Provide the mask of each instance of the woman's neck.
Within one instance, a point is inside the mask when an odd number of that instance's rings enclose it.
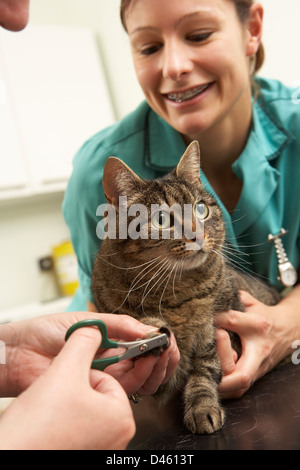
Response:
[[[198,135],[190,136],[182,136],[187,144],[194,140],[198,140],[200,146],[201,156],[201,165],[211,170],[231,166],[234,161],[239,157],[245,146],[247,141],[251,125],[252,119],[251,91],[249,86],[240,99],[227,115],[223,117],[211,127]]]

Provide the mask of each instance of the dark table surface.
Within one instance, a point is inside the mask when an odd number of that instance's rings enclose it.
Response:
[[[225,401],[226,419],[224,427],[216,433],[204,436],[192,434],[185,428],[182,422],[182,410],[180,396],[176,398],[161,410],[157,411],[153,405],[150,398],[144,397],[139,404],[132,404],[138,432],[128,446],[129,450],[225,450],[300,450],[300,366],[291,363],[271,372],[255,383],[251,389],[240,399]]]

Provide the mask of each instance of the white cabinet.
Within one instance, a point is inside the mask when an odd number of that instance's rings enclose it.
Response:
[[[15,121],[13,113],[13,109],[10,102],[10,95],[2,66],[3,60],[0,48],[0,137],[0,191],[10,188],[24,188],[28,182],[25,167],[25,163],[23,159],[18,136],[16,129]]]
[[[64,188],[72,170],[72,158],[85,140],[95,133],[114,122],[114,116],[110,98],[100,60],[95,38],[89,30],[77,28],[50,26],[30,26],[18,34],[0,30],[0,200],[27,194],[32,195]]]

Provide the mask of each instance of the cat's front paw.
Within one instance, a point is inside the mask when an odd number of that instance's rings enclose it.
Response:
[[[225,418],[224,412],[221,406],[205,407],[198,406],[196,407],[192,407],[187,411],[185,413],[184,419],[186,427],[193,433],[204,434],[210,434],[219,430],[223,426]]]
[[[158,336],[162,334],[166,334],[167,338],[168,341],[162,346],[160,346],[149,351],[149,354],[154,354],[152,355],[158,356],[162,354],[162,352],[168,348],[170,344],[170,339],[171,333],[169,329],[165,326],[161,327],[160,327],[158,331],[155,331],[150,333],[146,335],[146,338],[153,338]]]

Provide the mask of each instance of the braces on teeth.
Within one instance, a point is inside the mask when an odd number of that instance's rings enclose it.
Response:
[[[186,92],[176,93],[171,93],[167,95],[169,99],[170,99],[177,102],[181,102],[192,98],[201,92],[202,92],[210,85],[208,84],[203,86],[194,88]]]

